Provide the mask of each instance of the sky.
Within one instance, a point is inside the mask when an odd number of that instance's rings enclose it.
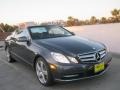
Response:
[[[88,19],[92,16],[95,16],[99,18],[103,16],[107,17],[111,16],[110,12],[115,8],[120,9],[120,0],[0,0],[0,23],[3,22],[3,23],[14,24],[18,23],[31,21],[40,22],[48,21],[59,20],[67,20],[68,15],[69,16],[72,16],[79,19],[83,20]]]

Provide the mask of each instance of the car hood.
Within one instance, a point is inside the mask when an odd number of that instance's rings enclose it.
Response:
[[[88,39],[76,36],[70,36],[68,37],[61,37],[53,38],[38,40],[34,41],[39,45],[43,45],[42,46],[47,48],[49,49],[53,49],[53,48],[61,51],[65,53],[78,54],[86,53],[89,52],[93,52],[97,50],[103,49],[104,47],[105,46],[97,42],[90,40],[88,40]]]

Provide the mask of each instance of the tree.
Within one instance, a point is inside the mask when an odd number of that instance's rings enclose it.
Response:
[[[69,15],[68,20],[72,20],[71,21],[74,19],[71,15],[70,17]]]
[[[90,21],[89,20],[85,20],[83,23],[86,25],[89,25],[90,23]]]
[[[18,28],[17,26],[13,26],[6,24],[1,23],[0,26],[0,31],[5,32],[11,32]]]
[[[90,24],[96,24],[97,22],[97,20],[95,16],[92,16],[90,20]]]
[[[107,23],[107,19],[104,17],[102,17],[100,21],[100,23],[104,23],[103,24]]]
[[[67,26],[78,26],[79,24],[79,20],[76,18],[71,17],[73,16],[69,16],[67,22]]]
[[[120,14],[120,10],[115,9],[111,11],[112,16],[116,17]]]
[[[69,16],[67,22],[67,26],[74,26],[74,18],[71,16]]]
[[[80,25],[79,19],[76,19],[75,17],[74,22],[74,26],[76,26]]]
[[[116,9],[115,9],[111,11],[111,13],[115,20],[115,22],[118,22],[120,17],[120,10]]]

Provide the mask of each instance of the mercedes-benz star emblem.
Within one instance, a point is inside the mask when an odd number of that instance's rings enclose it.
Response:
[[[97,61],[101,60],[100,59],[100,54],[98,53],[97,52],[95,56]]]

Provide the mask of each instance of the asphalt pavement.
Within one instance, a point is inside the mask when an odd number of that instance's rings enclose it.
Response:
[[[112,61],[109,69],[104,75],[97,77],[89,79],[82,80],[78,81],[70,82],[63,82],[57,83],[53,86],[49,87],[45,87],[40,84],[35,74],[35,73],[34,69],[30,66],[22,62],[9,63],[7,62],[7,58],[6,58],[4,49],[2,47],[0,50],[0,90],[120,90],[120,57],[117,55],[113,55],[113,59]]]

